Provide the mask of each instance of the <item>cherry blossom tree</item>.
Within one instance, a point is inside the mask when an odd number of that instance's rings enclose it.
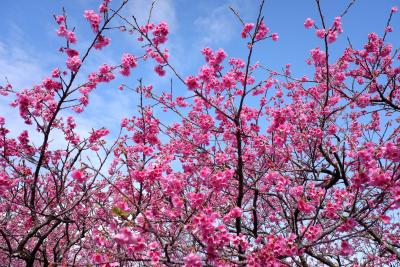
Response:
[[[76,28],[69,25],[67,10],[54,17],[58,35],[63,39],[61,50],[66,64],[54,68],[42,82],[27,89],[14,88],[10,82],[1,87],[0,94],[8,98],[26,124],[26,129],[12,137],[7,119],[0,116],[0,265],[19,266],[364,266],[397,266],[400,262],[400,169],[400,55],[385,39],[392,32],[391,21],[398,8],[392,7],[382,35],[370,32],[363,47],[354,47],[350,40],[346,49],[335,60],[330,56],[332,45],[343,33],[341,18],[353,8],[354,0],[335,18],[325,17],[320,0],[315,0],[319,18],[305,18],[304,26],[320,38],[322,48],[312,48],[307,62],[313,70],[312,76],[294,77],[289,64],[280,72],[272,70],[254,57],[254,50],[263,49],[262,42],[278,41],[278,34],[270,31],[263,17],[264,1],[260,0],[256,21],[247,22],[235,8],[231,10],[237,19],[237,37],[247,40],[245,59],[229,57],[223,49],[203,48],[204,64],[192,76],[184,77],[170,60],[168,49],[168,22],[151,23],[151,12],[157,7],[153,1],[146,24],[141,25],[136,17],[126,17],[123,12],[129,0],[102,0],[98,10],[85,10],[82,19],[88,22],[93,32],[86,50],[77,49]],[[142,79],[121,85],[119,89],[130,90],[133,101],[139,100],[137,115],[123,119],[119,131],[110,133],[112,127],[94,129],[84,137],[79,135],[75,118],[68,114],[85,112],[91,94],[99,85],[130,75],[138,68],[149,65],[163,79],[166,72],[172,73],[179,84],[168,90],[159,90]],[[121,54],[120,64],[103,64],[83,78],[82,69],[90,56],[110,44],[110,32],[119,32],[135,37],[142,50]],[[54,136],[63,140],[63,147],[55,148],[51,141]],[[158,110],[175,119],[173,123],[165,123]],[[41,144],[31,141],[31,135],[40,135]]]

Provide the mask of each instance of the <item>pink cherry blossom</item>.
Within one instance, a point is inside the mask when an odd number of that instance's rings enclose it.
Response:
[[[71,177],[77,181],[78,183],[82,183],[86,181],[87,179],[87,177],[85,173],[81,170],[75,170],[71,173]]]
[[[89,22],[94,32],[98,32],[99,31],[99,27],[101,20],[101,16],[98,14],[93,10],[85,10],[84,15],[84,16]]]
[[[155,72],[160,76],[164,76],[166,72],[165,72],[164,68],[160,65],[157,65],[154,69]]]
[[[242,38],[246,38],[249,33],[254,27],[254,23],[246,23],[244,26],[241,34]]]
[[[256,33],[256,40],[259,40],[265,38],[269,32],[270,31],[268,27],[267,28],[264,22],[264,21],[263,21],[259,24],[258,29]]]
[[[80,56],[71,56],[73,57],[68,57],[66,64],[68,68],[69,69],[74,72],[77,72],[82,63],[79,57]]]
[[[354,250],[352,246],[350,245],[348,241],[342,241],[341,246],[340,254],[344,256],[352,256],[350,255],[354,254]]]
[[[110,42],[110,38],[100,35],[99,35],[94,45],[94,48],[99,49],[99,50],[106,46],[108,46]]]
[[[304,27],[308,29],[312,28],[314,26],[314,22],[311,18],[307,18],[304,23]]]
[[[202,266],[202,262],[200,256],[196,254],[192,253],[190,254],[184,258],[185,262],[184,266],[187,267],[200,267]]]
[[[316,35],[320,38],[324,38],[326,34],[326,31],[323,29],[320,29],[316,30]]]
[[[145,9],[133,12],[130,0],[102,0],[84,12],[84,19],[65,9],[55,19],[54,28],[59,38],[54,60],[38,67],[45,73],[37,73],[34,84],[21,87],[21,81],[11,85],[16,76],[26,79],[24,69],[9,75],[0,86],[1,103],[10,104],[0,117],[0,265],[13,266],[164,266],[340,266],[397,266],[400,260],[400,231],[398,213],[400,206],[400,118],[400,68],[396,42],[390,43],[395,8],[377,33],[371,32],[362,39],[349,36],[350,42],[336,42],[344,31],[344,22],[351,25],[354,20],[331,15],[318,0],[314,10],[297,10],[317,14],[314,21],[308,17],[300,27],[316,29],[316,35],[305,32],[301,39],[308,46],[305,57],[282,63],[277,70],[270,67],[280,57],[267,42],[279,40],[278,34],[270,31],[265,22],[272,19],[262,1],[248,3],[256,9],[254,16],[231,7],[238,22],[233,28],[239,41],[233,38],[225,50],[218,38],[197,43],[198,39],[179,34],[185,28],[179,22],[172,27],[159,19],[158,4],[153,2],[150,15]],[[305,60],[307,68],[298,68],[295,60]],[[194,33],[201,24],[196,20],[190,28]],[[80,23],[88,23],[95,34],[85,34],[89,29]],[[368,25],[363,24],[356,29],[363,33]],[[358,12],[342,12],[348,18]],[[253,23],[245,23],[245,17],[254,18]],[[18,58],[14,65],[18,67],[24,58]],[[214,17],[221,12],[206,10]],[[211,45],[194,51],[205,42]],[[34,19],[37,14],[33,12],[28,18]]]
[[[153,36],[154,36],[153,39],[154,44],[157,46],[166,42],[169,31],[167,23],[163,22],[160,22],[154,29],[152,32]]]

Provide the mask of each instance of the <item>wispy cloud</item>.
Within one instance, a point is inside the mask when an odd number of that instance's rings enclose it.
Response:
[[[6,44],[0,41],[0,73],[2,81],[0,82],[4,83],[6,77],[15,87],[20,88],[30,86],[34,83],[37,83],[44,74],[45,73],[41,66],[38,64],[39,60],[35,55],[31,54],[23,47],[13,44]]]
[[[244,21],[248,21],[247,15],[253,13],[254,6],[252,1],[247,1],[229,0],[227,1],[215,2],[219,4],[212,7],[211,11],[197,18],[194,23],[199,32],[199,36],[201,36],[200,45],[221,45],[231,41],[238,37],[238,31],[240,28],[240,23],[231,10],[230,7],[238,10],[243,16]]]
[[[151,17],[151,21],[157,23],[161,21],[165,21],[168,22],[171,31],[173,32],[177,29],[178,23],[177,25],[176,11],[173,0],[159,0],[155,2],[155,5],[152,11]],[[141,24],[146,23],[148,18],[150,9],[153,1],[151,0],[136,0],[129,3],[128,13],[135,16]]]
[[[6,83],[6,79],[11,83],[16,90],[23,88],[26,88],[38,83],[43,76],[45,72],[39,63],[40,62],[38,58],[28,50],[14,42],[0,42],[0,84],[3,85]],[[0,115],[6,118],[7,127],[10,129],[12,135],[18,135],[23,130],[27,128],[23,121],[18,114],[18,109],[12,108],[9,104],[12,100],[8,97],[1,96],[0,99]],[[31,127],[31,133],[36,130]],[[21,38],[17,38],[17,40]]]
[[[196,19],[194,23],[197,28],[201,30],[202,38],[199,45],[211,45],[218,44],[222,42],[226,42],[232,38],[234,33],[234,23],[228,9],[228,5],[222,5],[217,8],[211,11],[207,16],[203,16]]]
[[[53,53],[36,52],[33,47],[27,48],[24,44],[26,43],[22,35],[24,31],[20,31],[20,33],[6,42],[0,40],[0,84],[4,85],[8,80],[16,91],[26,88],[31,88],[42,81],[44,77],[49,75],[52,66],[57,66],[56,62],[63,62],[63,55],[59,55],[54,61]],[[122,115],[126,113],[129,109],[129,99],[125,96],[118,94],[117,86],[108,86],[108,88],[100,88],[91,95],[91,102],[87,112],[80,114],[75,114],[73,111],[63,112],[64,116],[72,115],[76,117],[77,125],[77,130],[80,136],[84,137],[88,136],[92,128],[109,127],[119,127]],[[14,99],[12,95],[6,97],[0,96],[0,116],[6,117],[6,125],[10,132],[10,136],[14,137],[19,135],[24,130],[28,130],[32,142],[37,146],[41,144],[42,140],[42,136],[38,134],[34,126],[26,125],[19,115],[18,108],[14,108],[9,105]],[[88,73],[85,70],[96,70],[101,61],[98,57],[94,57],[88,64],[76,84],[85,81]],[[62,148],[65,143],[62,132],[54,131],[51,138],[51,148]],[[107,60],[111,61],[110,56],[103,53],[103,61],[105,55]]]

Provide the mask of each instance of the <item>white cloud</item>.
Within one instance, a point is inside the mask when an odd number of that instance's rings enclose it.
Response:
[[[215,6],[213,2],[212,8],[208,7],[209,12],[206,13],[202,16],[197,18],[194,23],[197,27],[199,34],[202,38],[199,45],[203,46],[224,45],[229,42],[240,37],[241,24],[237,18],[230,9],[230,6],[240,13],[240,15],[244,21],[252,21],[259,5],[254,5],[254,1],[232,0],[227,0],[225,1],[215,1]]]
[[[44,70],[38,64],[38,59],[33,55],[28,53],[25,48],[13,45],[7,45],[4,43],[0,42],[0,66],[1,84],[5,84],[5,77],[12,83],[14,87],[21,88],[26,87],[38,82],[42,78],[44,74]]]
[[[170,27],[170,31],[173,32],[177,29],[177,24],[176,11],[172,0],[157,0],[152,11],[151,20],[152,22],[157,23],[161,21],[166,21]],[[140,24],[145,24],[148,19],[149,13],[153,0],[136,0],[129,3],[128,14],[133,15],[137,18]]]
[[[19,91],[25,88],[30,88],[34,85],[40,83],[44,77],[48,76],[51,70],[49,67],[53,63],[51,59],[52,55],[46,56],[46,54],[39,56],[31,49],[26,49],[22,45],[21,38],[16,38],[18,41],[11,40],[6,44],[0,41],[0,85],[6,85],[6,78],[12,85],[14,90]],[[87,137],[92,128],[99,128],[103,126],[111,128],[115,126],[119,127],[120,122],[120,118],[129,105],[129,100],[118,94],[118,90],[114,88],[112,93],[103,91],[110,88],[99,88],[99,90],[92,93],[90,106],[91,112],[80,114],[75,114],[72,112],[63,112],[63,116],[71,115],[75,117],[77,122],[77,131],[81,137]],[[14,108],[9,105],[14,99],[13,95],[7,96],[0,96],[0,115],[6,119],[6,126],[10,131],[10,137],[16,137],[24,130],[28,130],[31,140],[36,146],[41,145],[43,138],[41,134],[38,134],[34,126],[30,125],[26,125],[20,117],[18,108]],[[50,139],[52,140],[52,148],[61,148],[66,144],[63,135],[60,131],[54,131]],[[97,69],[98,59],[95,57],[88,67],[93,70]],[[84,73],[80,76],[79,80],[83,81],[88,75]]]
[[[38,63],[39,59],[35,57],[35,55],[31,54],[22,46],[6,44],[0,41],[0,85],[6,85],[6,79],[10,82],[15,90],[19,90],[22,88],[26,88],[38,83],[44,75],[45,72]],[[17,135],[26,129],[29,129],[32,134],[36,131],[33,127],[27,127],[19,116],[17,108],[13,108],[8,104],[13,100],[9,97],[0,96],[0,116],[5,117],[7,126],[10,130],[13,136]]]
[[[200,17],[195,20],[195,26],[202,31],[203,36],[200,45],[209,45],[218,44],[222,42],[226,42],[232,38],[234,33],[234,29],[236,21],[233,20],[229,10],[229,5],[221,5],[215,9],[210,12],[207,16]]]

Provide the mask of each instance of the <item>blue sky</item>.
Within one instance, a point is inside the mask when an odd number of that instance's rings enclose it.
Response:
[[[15,88],[24,88],[41,82],[54,67],[64,67],[65,57],[57,51],[64,42],[55,33],[57,26],[52,18],[52,14],[60,14],[62,5],[66,8],[69,18],[69,25],[77,25],[78,49],[86,47],[93,34],[83,17],[83,10],[88,9],[96,9],[101,1],[89,0],[42,0],[38,1],[26,0],[1,0],[0,5],[1,9],[0,56],[0,82],[4,85],[4,77],[8,78]],[[247,51],[246,41],[240,38],[241,26],[228,7],[231,6],[238,10],[246,22],[254,22],[259,2],[255,0],[204,0],[200,1],[186,0],[158,0],[153,15],[155,22],[164,20],[170,24],[171,32],[167,46],[170,50],[172,62],[183,76],[188,76],[197,72],[203,61],[200,51],[202,47],[208,46],[214,49],[224,48],[230,57],[244,57]],[[317,38],[313,30],[306,30],[303,25],[305,19],[310,16],[319,24],[317,9],[314,0],[267,0],[264,11],[265,22],[272,32],[277,32],[280,37],[278,42],[266,41],[258,47],[254,57],[270,68],[280,70],[285,64],[290,63],[295,75],[312,74],[312,68],[306,65],[305,61],[311,49],[322,45],[322,40]],[[128,91],[121,92],[116,89],[121,81],[135,87],[137,78],[143,78],[145,84],[154,84],[156,88],[161,89],[169,86],[170,75],[161,79],[152,72],[153,64],[147,64],[134,71],[132,76],[128,79],[99,87],[91,97],[91,103],[86,113],[77,116],[82,132],[103,126],[111,128],[118,126],[122,117],[132,115],[138,102],[138,98]],[[367,39],[367,33],[372,32],[382,34],[391,6],[400,5],[399,1],[391,0],[359,0],[343,19],[344,32],[331,47],[332,59],[341,53],[347,42],[346,37],[350,38],[354,47],[359,48]],[[117,64],[123,52],[140,53],[134,36],[112,33],[110,46],[92,56],[88,62],[81,79],[94,70],[102,63]],[[350,1],[344,0],[322,0],[322,5],[328,26],[332,24],[333,18],[341,13]],[[18,111],[7,106],[8,102],[3,97],[0,101],[0,116],[4,116],[13,122],[11,129],[18,133],[23,127],[18,117]],[[125,15],[133,14],[142,21],[147,15],[151,0],[131,0]],[[400,46],[400,14],[395,14],[393,21],[394,32],[389,35],[388,41],[392,42],[396,49]],[[174,81],[174,91],[178,94],[184,94],[186,89],[178,81]],[[112,4],[118,4],[120,0],[113,0]]]

